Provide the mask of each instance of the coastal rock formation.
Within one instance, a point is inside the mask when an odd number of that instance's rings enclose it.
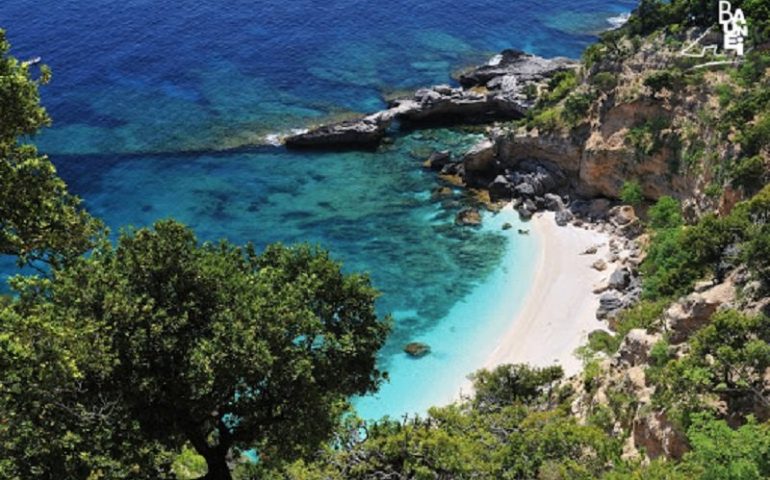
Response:
[[[528,87],[544,82],[556,72],[577,66],[576,62],[564,58],[546,59],[516,51],[508,50],[495,57],[486,65],[479,67],[460,76],[461,88],[442,85],[417,90],[411,97],[392,100],[387,109],[358,119],[324,125],[284,138],[285,146],[292,148],[372,148],[379,144],[395,120],[407,126],[420,127],[443,124],[461,124],[482,123],[500,119],[521,119],[535,102],[527,95]]]
[[[677,429],[668,418],[665,412],[660,411],[650,414],[636,417],[633,424],[632,433],[633,446],[635,450],[643,449],[648,458],[655,459],[662,456],[673,459],[679,459],[690,449],[684,433]]]
[[[462,210],[457,214],[455,221],[456,224],[462,226],[474,226],[472,227],[480,226],[482,222],[482,218],[479,210],[475,208],[470,207]]]
[[[617,367],[621,366],[632,367],[646,364],[649,359],[649,354],[654,344],[658,342],[662,337],[659,335],[648,334],[644,329],[633,329],[627,334],[618,350],[617,354],[613,359],[613,365]]]
[[[521,84],[536,83],[541,81],[558,71],[576,67],[577,63],[573,60],[561,57],[550,59],[546,59],[532,55],[516,49],[508,49],[495,56],[485,65],[471,69],[460,74],[458,80],[462,86],[468,88],[482,86],[492,89],[505,89],[504,82],[515,82]],[[513,91],[514,87],[508,86],[507,91]]]
[[[488,187],[491,180],[495,178],[495,173],[499,168],[496,158],[496,150],[495,145],[491,140],[487,139],[473,146],[464,156],[462,160],[465,184],[470,187]]]
[[[723,305],[733,302],[736,297],[735,286],[730,282],[723,282],[703,292],[690,294],[672,305],[664,314],[666,329],[669,333],[671,344],[677,344],[686,341],[693,333],[706,324],[714,313]]]
[[[438,151],[432,153],[428,159],[423,163],[423,167],[435,171],[442,171],[442,169],[451,162],[452,158],[451,152],[447,151]]]
[[[391,120],[385,116],[379,115],[371,115],[359,120],[350,120],[323,126],[285,137],[285,145],[290,148],[355,148],[366,149],[375,148],[381,141],[390,125]]]

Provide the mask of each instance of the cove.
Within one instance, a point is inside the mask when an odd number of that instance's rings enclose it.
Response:
[[[631,9],[635,2],[623,0],[557,1],[516,0],[505,5],[489,0],[429,0],[422,2],[287,1],[234,2],[149,0],[82,2],[71,0],[14,0],[3,5],[0,19],[19,58],[41,57],[54,69],[53,83],[43,89],[43,100],[55,123],[34,141],[53,159],[61,175],[94,215],[102,217],[115,233],[124,225],[144,226],[171,216],[192,226],[201,240],[228,239],[237,243],[308,242],[322,244],[351,271],[367,271],[382,294],[377,310],[395,315],[394,330],[379,359],[392,378],[375,397],[355,400],[364,418],[419,412],[450,399],[487,354],[488,344],[511,322],[527,291],[537,239],[516,235],[517,220],[486,214],[481,230],[454,226],[454,215],[468,202],[457,189],[450,198],[434,198],[435,176],[419,167],[433,149],[449,149],[459,156],[479,138],[473,130],[445,129],[412,132],[375,152],[291,152],[267,145],[275,134],[321,121],[379,109],[391,94],[425,85],[452,82],[451,73],[465,65],[481,62],[497,51],[513,47],[546,56],[575,56],[619,15]],[[415,339],[430,344],[433,353],[419,360],[408,359],[401,348]],[[3,271],[14,274],[13,263],[3,258]],[[502,231],[505,221],[514,222],[514,229]]]

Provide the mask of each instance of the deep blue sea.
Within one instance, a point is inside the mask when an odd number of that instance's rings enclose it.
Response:
[[[378,396],[356,402],[365,418],[414,412],[451,399],[466,375],[482,363],[485,347],[504,331],[526,291],[537,241],[500,230],[504,216],[486,216],[486,227],[475,231],[453,226],[453,218],[461,203],[462,191],[451,201],[431,198],[437,180],[419,166],[434,148],[449,148],[460,154],[479,137],[474,133],[445,130],[416,131],[373,153],[298,153],[267,145],[273,135],[325,120],[380,109],[386,96],[419,86],[451,82],[452,71],[483,61],[498,50],[514,47],[547,56],[577,56],[596,34],[612,26],[609,20],[634,8],[631,0],[396,0],[278,0],[217,2],[209,0],[4,0],[0,6],[0,20],[19,58],[41,57],[53,70],[53,82],[43,89],[43,99],[55,124],[34,140],[50,155],[73,191],[115,230],[124,225],[148,225],[158,218],[175,217],[193,226],[202,240],[226,238],[238,243],[313,242],[328,247],[349,271],[368,271],[383,294],[377,307],[396,316],[395,330],[380,359],[392,378]],[[407,358],[400,348],[412,339],[429,342],[434,352],[419,361]]]

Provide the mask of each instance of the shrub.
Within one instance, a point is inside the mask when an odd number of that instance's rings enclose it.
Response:
[[[600,72],[592,76],[591,80],[591,84],[595,86],[599,90],[603,92],[607,92],[613,89],[617,86],[618,80],[617,75],[611,72],[605,72]]]
[[[644,198],[641,186],[638,181],[633,180],[631,181],[625,181],[621,187],[620,198],[624,203],[635,206],[641,205],[644,199]]]
[[[731,172],[732,184],[749,192],[754,192],[764,185],[767,174],[767,170],[764,159],[760,156],[756,155],[755,156],[742,158],[734,165]]]
[[[679,201],[669,196],[663,196],[658,200],[654,206],[650,208],[648,213],[651,227],[657,230],[662,229],[680,227],[683,223],[683,219],[681,213],[681,206]]]
[[[650,88],[653,97],[664,90],[674,91],[681,84],[681,73],[670,70],[660,70],[652,73],[646,77],[643,83],[646,87]]]
[[[566,100],[561,114],[563,119],[570,125],[575,125],[580,123],[586,119],[593,100],[593,96],[587,93],[579,94],[575,93],[570,95]]]

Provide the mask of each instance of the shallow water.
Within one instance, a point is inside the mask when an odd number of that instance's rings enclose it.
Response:
[[[284,0],[212,2],[185,0],[102,0],[93,3],[70,0],[9,0],[0,9],[0,26],[6,28],[17,57],[41,56],[53,69],[55,81],[44,89],[43,98],[56,123],[36,140],[58,165],[61,174],[92,211],[115,229],[127,224],[146,225],[171,215],[193,226],[201,239],[228,238],[236,243],[313,242],[327,246],[349,271],[368,271],[383,295],[377,306],[382,313],[393,312],[397,325],[380,359],[393,380],[375,397],[356,402],[367,419],[418,411],[451,398],[465,376],[483,361],[486,345],[505,330],[526,290],[536,240],[501,231],[502,216],[485,218],[486,228],[477,230],[455,227],[452,221],[462,202],[431,199],[437,180],[418,166],[433,148],[449,148],[460,154],[478,138],[474,133],[441,130],[412,133],[374,153],[298,153],[263,146],[270,135],[317,122],[383,107],[383,95],[422,85],[451,82],[450,73],[505,48],[520,48],[544,55],[577,56],[596,33],[610,26],[608,19],[632,9],[634,2],[625,0],[516,0],[503,4],[493,0],[357,1]],[[424,340],[434,349],[428,357],[413,361],[400,350],[405,342]]]

